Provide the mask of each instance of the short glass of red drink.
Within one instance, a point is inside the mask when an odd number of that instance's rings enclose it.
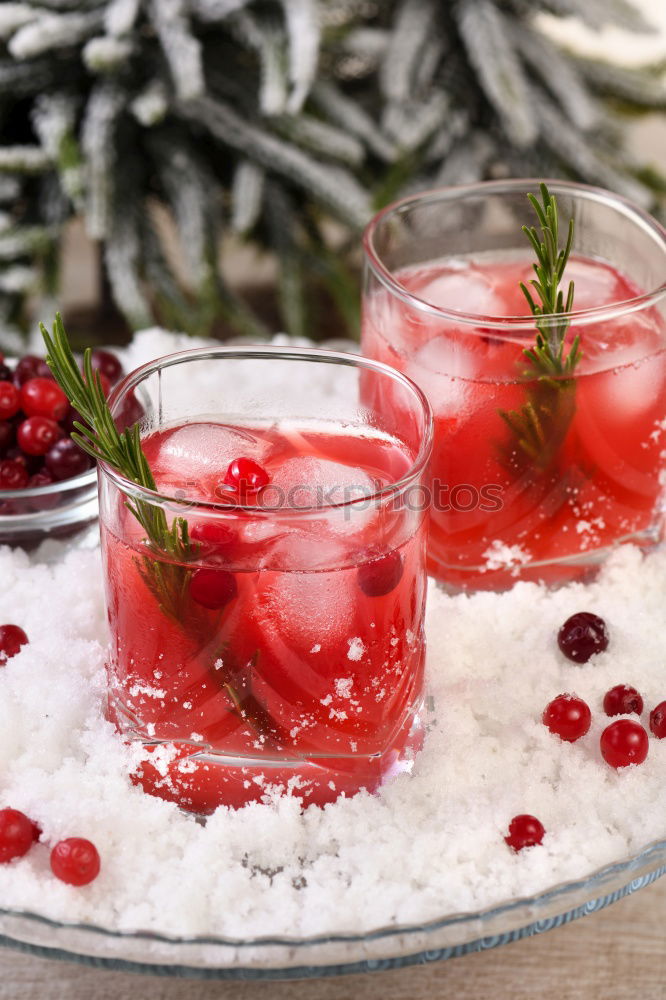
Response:
[[[536,377],[523,352],[535,345],[535,322],[519,285],[533,278],[534,253],[520,227],[536,223],[526,193],[540,191],[537,181],[514,180],[446,189],[408,197],[378,214],[367,229],[364,242],[366,266],[363,311],[363,352],[407,374],[427,393],[435,415],[431,520],[428,553],[429,572],[454,588],[502,589],[523,578],[555,583],[588,577],[617,542],[630,541],[649,548],[663,538],[666,431],[666,233],[654,219],[622,198],[599,189],[558,181],[547,184],[557,198],[562,236],[571,217],[575,224],[573,249],[564,272],[563,287],[574,281],[573,307],[567,315],[566,349],[579,337],[581,356],[569,378]],[[563,318],[546,315],[539,320],[546,331]]]
[[[433,417],[423,393],[409,379],[379,363],[329,351],[222,347],[176,354],[143,366],[125,379],[110,397],[112,413],[121,413],[128,396],[142,404],[141,442],[157,486],[153,492],[137,486],[100,464],[100,520],[111,643],[108,667],[110,716],[126,738],[143,743],[145,751],[133,779],[147,790],[202,814],[222,804],[237,806],[284,788],[319,805],[364,787],[372,791],[389,775],[409,768],[421,738],[423,696],[426,486]],[[396,406],[387,412],[380,403],[388,395]]]

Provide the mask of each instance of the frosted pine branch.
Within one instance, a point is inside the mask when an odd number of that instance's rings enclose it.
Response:
[[[149,0],[150,17],[157,33],[170,69],[177,95],[184,100],[200,96],[205,90],[203,74],[201,43],[192,34],[189,22],[188,0]]]
[[[0,204],[5,204],[18,198],[21,190],[21,185],[19,179],[14,176],[5,176],[0,171]]]
[[[435,20],[435,5],[433,0],[401,0],[395,16],[389,44],[386,50],[379,77],[380,86],[383,94],[389,101],[403,101],[413,96],[418,63],[427,42],[433,31]]]
[[[342,169],[317,163],[297,148],[293,147],[247,123],[230,108],[220,103],[204,99],[190,104],[186,110],[196,120],[209,129],[216,138],[256,160],[269,170],[273,170],[306,188],[319,200],[330,207],[336,215],[354,227],[361,228],[369,220],[371,209],[369,198],[351,174]]]
[[[114,296],[132,324],[158,317],[204,331],[221,318],[241,330],[257,332],[262,324],[224,282],[217,257],[217,243],[225,215],[231,228],[278,252],[282,308],[291,328],[303,326],[309,279],[325,283],[342,316],[353,323],[357,293],[341,251],[327,246],[328,218],[337,218],[344,248],[357,245],[358,230],[382,201],[426,186],[516,174],[561,174],[608,185],[653,205],[664,185],[657,174],[632,161],[622,147],[624,123],[608,96],[636,108],[662,108],[666,101],[661,75],[586,61],[548,40],[539,32],[539,14],[582,17],[592,24],[621,23],[645,27],[626,0],[226,0],[13,0],[0,4],[0,105],[3,109],[0,179],[5,266],[43,270],[40,285],[54,292],[56,243],[66,219],[82,214],[91,235],[102,242]],[[171,274],[163,227],[152,224],[155,205],[175,218],[187,267]],[[20,280],[0,284],[0,316],[30,322]],[[34,125],[35,141],[26,139],[26,120]],[[294,231],[282,238],[277,226],[289,224]]]
[[[333,84],[321,81],[313,89],[312,98],[314,103],[337,124],[362,140],[381,159],[390,162],[398,156],[398,145],[382,132],[376,123],[362,108],[359,104],[349,99]]]
[[[577,59],[576,64],[582,77],[602,96],[613,95],[640,107],[650,107],[658,109],[666,109],[666,85],[661,67],[656,67],[650,72],[641,71],[609,64],[599,60],[585,59]]]
[[[390,104],[386,108],[382,122],[384,130],[404,150],[415,149],[431,136],[434,131],[443,125],[449,108],[449,103],[445,94],[434,92],[428,101]]]
[[[86,225],[89,236],[94,239],[101,239],[107,235],[114,194],[113,177],[117,153],[115,138],[117,120],[123,105],[124,98],[120,90],[111,84],[99,84],[92,94],[88,103],[82,127],[82,147],[86,160]]]
[[[104,246],[104,254],[108,276],[114,295],[129,323],[135,329],[150,326],[152,315],[152,310],[143,292],[139,269],[142,253],[136,222],[131,212],[124,211],[116,214]]]
[[[190,5],[193,12],[203,23],[215,23],[223,21],[231,15],[245,8],[250,5],[251,0],[190,0]]]
[[[9,53],[16,59],[27,59],[57,49],[72,45],[88,38],[102,27],[103,17],[100,12],[94,11],[88,14],[46,14],[27,24],[16,32],[11,38],[8,44]]]
[[[232,211],[231,222],[231,228],[235,233],[244,234],[250,231],[258,220],[261,210],[265,178],[265,171],[250,160],[241,160],[234,173],[231,194]]]
[[[16,172],[24,174],[35,174],[44,172],[52,166],[52,160],[47,151],[38,146],[11,146],[9,147],[0,147],[0,172]]]
[[[651,201],[651,195],[647,188],[639,182],[626,175],[622,175],[609,161],[601,158],[576,130],[567,125],[566,119],[545,95],[535,92],[533,96],[539,118],[542,124],[542,142],[551,150],[554,155],[587,181],[614,190],[647,208]]]
[[[169,101],[166,85],[158,79],[149,82],[147,87],[136,96],[130,105],[130,110],[139,123],[145,127],[149,128],[162,121],[167,114]]]
[[[54,238],[57,234],[56,230],[43,226],[23,226],[9,231],[0,232],[0,261],[11,261],[17,258],[31,255],[35,253],[43,253],[52,243]]]
[[[586,0],[582,3],[577,0],[541,0],[541,6],[555,15],[578,18],[595,28],[608,24],[631,31],[644,32],[651,30],[649,23],[636,5],[629,0]],[[531,0],[512,0],[520,13],[533,12],[535,4]]]
[[[296,143],[322,157],[343,162],[353,166],[359,166],[365,158],[365,151],[361,142],[348,132],[338,128],[310,115],[304,113],[300,115],[285,115],[274,121],[273,126],[278,132]]]
[[[261,75],[259,98],[259,108],[265,115],[273,115],[283,113],[287,107],[288,81],[284,64],[284,37],[275,20],[259,19],[247,13],[241,13],[231,21],[232,28],[239,38],[254,49],[260,59]]]
[[[287,109],[292,115],[300,111],[316,77],[320,40],[319,7],[317,0],[281,0],[286,20],[289,55],[289,76],[292,88],[287,103]]]
[[[106,6],[104,22],[107,35],[119,37],[129,34],[134,27],[142,4],[142,0],[111,0]]]
[[[461,36],[466,48],[468,57],[490,102],[498,112],[509,139],[520,148],[525,147],[534,141],[538,133],[533,110],[530,106],[529,92],[522,66],[514,51],[501,13],[490,0],[460,0],[455,10]]]
[[[536,30],[513,20],[509,28],[511,36],[525,61],[541,79],[544,85],[558,101],[563,110],[576,127],[585,130],[595,127],[600,120],[600,107],[585,85],[584,81],[572,61],[559,51],[552,42]]]
[[[83,60],[87,68],[93,73],[104,73],[113,72],[126,64],[133,51],[132,42],[127,39],[121,39],[109,36],[91,38],[86,44],[83,50]]]
[[[8,2],[0,6],[0,39],[5,40],[9,38],[18,30],[36,19],[38,15],[38,11],[28,3],[14,3]]]

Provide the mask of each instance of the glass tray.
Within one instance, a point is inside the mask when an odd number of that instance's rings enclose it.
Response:
[[[2,945],[44,957],[70,960],[98,967],[176,977],[256,980],[313,978],[392,969],[409,965],[439,961],[495,947],[554,928],[600,909],[649,884],[666,872],[666,839],[652,843],[636,855],[597,870],[584,879],[560,884],[538,895],[515,899],[479,912],[452,914],[422,925],[385,927],[363,934],[339,934],[298,939],[261,937],[250,941],[210,937],[178,938],[149,933],[122,933],[91,925],[59,923],[37,914],[0,909],[0,941]]]

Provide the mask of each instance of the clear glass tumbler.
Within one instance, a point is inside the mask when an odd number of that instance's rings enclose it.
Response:
[[[575,239],[563,282],[574,281],[574,300],[565,345],[567,353],[578,336],[582,353],[571,377],[545,377],[531,370],[524,352],[535,344],[536,328],[519,285],[533,278],[534,253],[520,227],[537,222],[526,193],[540,194],[537,180],[513,180],[433,191],[407,198],[381,211],[366,229],[363,311],[363,352],[406,373],[425,390],[435,414],[431,522],[428,549],[428,571],[454,588],[505,588],[519,578],[557,583],[587,577],[617,542],[630,541],[649,548],[663,537],[666,424],[666,232],[654,219],[624,199],[602,190],[558,181],[548,183],[557,198],[563,238],[569,217],[575,220]],[[542,324],[549,332],[562,318],[545,316]]]
[[[136,486],[102,463],[99,470],[101,531],[111,644],[108,664],[109,714],[126,738],[143,742],[146,751],[133,779],[145,789],[198,813],[259,798],[274,788],[290,789],[305,801],[320,804],[363,787],[375,789],[387,775],[408,767],[420,743],[424,648],[426,477],[432,439],[432,414],[423,393],[405,377],[383,365],[345,354],[273,348],[221,348],[176,354],[145,365],[127,377],[111,394],[112,412],[118,413],[133,395],[143,408],[141,442],[156,482],[156,491]],[[397,406],[388,412],[377,405],[389,394]]]

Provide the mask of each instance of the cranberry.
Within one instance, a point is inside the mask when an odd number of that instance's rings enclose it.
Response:
[[[560,737],[563,741],[574,742],[583,736],[589,731],[591,723],[591,711],[585,701],[571,694],[561,694],[549,703],[543,713],[542,720],[544,724],[551,732]]]
[[[510,822],[508,834],[505,838],[505,842],[516,852],[525,848],[541,844],[545,833],[545,828],[537,818],[528,814],[522,814],[514,817]]]
[[[4,421],[0,421],[0,454],[4,454],[14,443],[16,430],[12,422],[2,420]]]
[[[650,729],[654,736],[660,739],[666,738],[666,701],[662,701],[651,711],[649,721]]]
[[[11,658],[17,654],[22,646],[28,644],[29,640],[23,629],[13,624],[0,625],[0,663],[4,663],[7,659]]]
[[[631,764],[640,764],[646,759],[648,752],[648,739],[647,732],[639,723],[626,719],[621,719],[610,724],[603,732],[600,739],[600,747],[603,758],[611,766],[617,768],[625,767]]]
[[[270,477],[266,470],[252,459],[241,457],[232,461],[229,466],[224,479],[224,483],[235,490],[242,496],[257,493],[270,482]]]
[[[603,619],[594,614],[587,612],[580,612],[567,619],[560,629],[558,635],[558,645],[563,654],[572,661],[579,663],[586,663],[592,655],[603,651],[607,648],[609,640],[607,628]]]
[[[6,458],[17,461],[25,467],[27,468],[28,462],[28,458],[19,447],[15,446],[7,450]]]
[[[63,436],[63,431],[57,423],[50,418],[42,416],[31,416],[19,425],[17,437],[19,445],[27,455],[37,456],[46,454],[57,440]]]
[[[369,597],[379,597],[384,596],[393,591],[400,581],[403,574],[403,563],[401,555],[396,549],[387,554],[360,565],[357,571],[357,578],[360,589]]]
[[[19,392],[15,385],[10,382],[2,381],[0,384],[0,419],[6,420],[14,416],[19,410],[21,406]]]
[[[96,349],[92,351],[91,358],[92,368],[103,374],[108,380],[111,385],[115,384],[123,374],[122,364],[115,354],[109,351],[102,349]]]
[[[30,499],[29,504],[31,510],[36,511],[55,509],[61,501],[61,494],[52,490],[48,492]],[[29,488],[41,488],[51,486],[55,481],[48,469],[43,468],[31,476],[28,484]]]
[[[611,716],[634,713],[638,715],[642,713],[644,705],[643,700],[640,694],[635,688],[625,685],[616,685],[607,692],[603,701],[603,707],[606,715]]]
[[[37,488],[52,485],[55,481],[54,477],[47,468],[42,468],[37,472],[30,476],[29,482],[28,484],[30,488]]]
[[[190,594],[193,600],[204,607],[213,610],[221,609],[237,595],[237,586],[235,576],[231,573],[223,570],[199,569],[193,573],[190,583]]]
[[[29,474],[25,464],[15,459],[6,458],[0,461],[0,491],[7,490],[16,490],[25,488],[28,484],[29,478]]]
[[[192,540],[198,542],[208,550],[212,550],[222,553],[227,552],[238,540],[237,532],[228,525],[219,521],[204,521],[194,523],[190,528],[190,536]]]
[[[66,415],[69,408],[69,404],[66,395],[57,383],[51,379],[36,377],[25,382],[20,391],[21,408],[27,416],[44,416],[56,421],[62,420]]]
[[[69,435],[77,429],[74,426],[74,422],[85,423],[80,413],[69,404],[67,412],[61,421],[59,421],[66,435]]]
[[[13,447],[8,450],[5,458],[13,460],[21,464],[27,471],[29,475],[34,474],[43,468],[43,456],[33,456],[25,454],[20,447]]]
[[[119,431],[121,431],[132,426],[140,420],[144,415],[144,410],[143,406],[136,397],[133,392],[129,392],[123,399],[117,412],[115,413],[114,420]]]
[[[62,881],[73,886],[82,886],[90,883],[96,878],[100,871],[100,856],[95,846],[88,839],[73,837],[59,841],[53,848],[50,857],[50,864],[54,875]]]
[[[46,467],[55,479],[60,480],[68,479],[81,474],[91,468],[91,462],[88,455],[70,438],[61,438],[50,448],[45,457],[45,463]]]
[[[12,381],[14,373],[12,371],[4,362],[5,361],[0,361],[0,381]]]
[[[14,382],[20,387],[28,380],[36,377],[49,378],[53,379],[52,374],[45,360],[34,355],[26,355],[19,360],[14,371]]]
[[[30,849],[34,841],[33,828],[33,823],[25,814],[17,810],[9,808],[0,809],[0,863],[6,863],[15,858],[24,856]]]

